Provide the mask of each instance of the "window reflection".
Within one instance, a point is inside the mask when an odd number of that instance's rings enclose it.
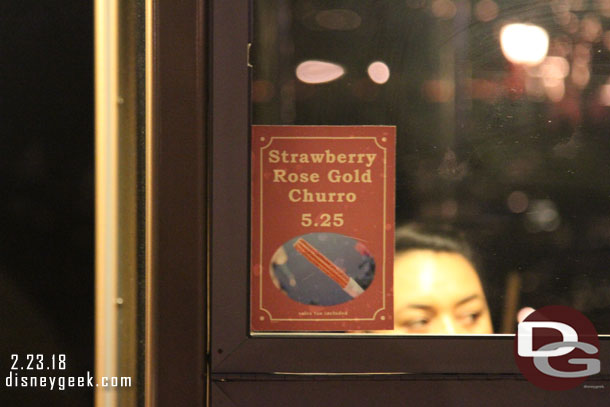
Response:
[[[610,332],[610,283],[606,267],[610,259],[610,159],[610,2],[486,0],[341,1],[332,5],[320,0],[254,1],[253,123],[258,124],[349,125],[376,124],[397,125],[397,222],[443,222],[467,233],[482,256],[477,268],[485,272],[484,285],[495,332],[514,332],[517,311],[526,306],[537,308],[550,304],[569,305],[585,313],[601,333]],[[330,81],[302,81],[296,68],[307,61],[328,61],[343,70]]]

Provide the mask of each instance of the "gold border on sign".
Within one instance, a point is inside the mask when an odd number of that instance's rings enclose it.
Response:
[[[387,243],[386,239],[387,205],[387,148],[378,143],[377,137],[349,136],[342,137],[320,136],[299,136],[295,137],[281,136],[271,137],[268,143],[259,149],[259,177],[260,175],[259,218],[259,262],[261,269],[259,276],[259,311],[265,312],[269,316],[270,321],[281,322],[316,322],[365,321],[374,321],[378,313],[386,309],[386,247]],[[329,319],[325,318],[321,319],[303,318],[274,318],[270,311],[263,306],[263,217],[263,155],[263,151],[271,146],[275,139],[308,140],[373,140],[379,149],[383,150],[384,160],[383,202],[382,253],[382,268],[383,266],[382,281],[383,290],[382,295],[382,307],[377,309],[371,318],[353,318]]]

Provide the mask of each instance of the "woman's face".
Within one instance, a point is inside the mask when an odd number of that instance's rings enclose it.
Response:
[[[493,332],[489,310],[479,277],[470,262],[460,254],[447,252],[438,252],[430,250],[410,250],[399,254],[395,259],[394,286],[394,328],[399,333],[462,334],[489,334]]]

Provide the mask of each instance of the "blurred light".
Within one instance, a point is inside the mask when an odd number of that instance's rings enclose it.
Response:
[[[527,68],[528,75],[533,78],[540,78],[542,81],[526,81],[526,90],[529,95],[539,97],[541,89],[539,84],[543,85],[542,93],[548,97],[552,102],[558,102],[562,100],[565,94],[565,87],[564,78],[568,76],[570,69],[569,63],[565,58],[556,56],[550,56],[545,58],[543,62],[536,66]]]
[[[390,71],[388,66],[384,63],[380,61],[377,61],[370,64],[367,70],[368,74],[372,81],[378,84],[383,84],[387,82],[390,76]]]
[[[432,102],[443,103],[448,102],[453,99],[454,93],[454,86],[453,82],[446,80],[428,80],[423,82],[422,88],[422,92],[426,99]]]
[[[532,65],[536,65],[542,62],[546,56],[549,44],[549,37],[546,31],[541,27],[535,25],[523,24],[510,24],[503,27],[500,32],[500,40],[503,53],[506,58],[511,62],[517,64]]]
[[[528,196],[524,192],[520,191],[514,191],[507,197],[507,205],[510,211],[514,213],[522,213],[526,211],[528,207],[529,203]]]
[[[591,59],[591,49],[590,44],[583,43],[579,43],[574,46],[574,60],[583,63],[588,63]]]
[[[580,23],[579,19],[577,15],[573,13],[569,13],[569,18],[568,22],[564,25],[564,28],[568,33],[573,34],[577,33],[579,29],[580,25]]]
[[[327,62],[314,60],[309,60],[298,65],[296,69],[296,75],[299,80],[305,83],[312,84],[318,84],[330,82],[339,78],[345,74],[345,70],[339,65]]]
[[[572,72],[571,76],[572,82],[575,86],[582,89],[586,87],[590,79],[590,71],[587,63],[583,63],[575,60],[572,66]]]
[[[474,13],[477,19],[483,22],[488,22],[493,20],[497,17],[499,10],[497,3],[492,0],[481,0],[476,4],[475,8]]]
[[[553,1],[552,3],[551,1],[551,6],[553,13],[557,16],[563,15],[569,12],[570,10],[570,6],[567,1]]]
[[[554,56],[546,57],[541,67],[542,78],[560,78],[562,79],[568,76],[570,69],[569,63],[566,58]]]
[[[563,79],[552,79],[543,81],[546,95],[551,101],[556,103],[562,101],[565,95],[565,84]]]
[[[550,232],[556,230],[561,223],[559,213],[557,208],[553,201],[549,200],[534,200],[531,204],[528,211],[527,210],[528,229],[533,232],[545,231]]]
[[[566,36],[561,36],[558,38],[554,38],[553,42],[551,46],[551,50],[548,52],[554,55],[566,58],[571,54],[572,50],[572,42],[570,37]]]
[[[599,20],[596,16],[592,14],[588,14],[581,22],[581,37],[585,40],[590,42],[594,42],[598,40],[601,36],[602,32],[602,26]]]
[[[315,17],[316,23],[322,27],[331,30],[344,31],[353,30],[359,27],[361,24],[362,18],[355,12],[348,9],[333,9],[329,10],[324,10],[317,13]]]
[[[566,58],[555,56],[550,56],[545,58],[543,62],[539,65],[527,68],[528,75],[539,78],[548,79],[562,79],[568,76],[570,69],[569,63]]]
[[[518,313],[517,314],[517,320],[519,323],[525,320],[531,313],[535,312],[535,309],[530,307],[525,307],[521,309],[520,309]]]
[[[430,6],[430,10],[433,15],[438,18],[443,19],[451,19],[457,14],[457,9],[453,1],[449,0],[434,0]]]
[[[555,21],[560,25],[565,27],[569,24],[572,18],[572,13],[568,12],[557,12],[554,17]]]
[[[605,84],[600,87],[599,100],[601,105],[606,106],[610,106],[610,84]]]
[[[252,84],[252,89],[251,98],[253,102],[258,103],[263,103],[268,102],[273,99],[274,93],[274,88],[273,84],[269,81],[265,80],[255,80]]]

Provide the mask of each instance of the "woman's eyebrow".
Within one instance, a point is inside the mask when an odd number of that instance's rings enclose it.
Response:
[[[479,294],[473,294],[469,296],[464,298],[457,302],[454,306],[457,307],[464,304],[476,299],[480,299],[483,297]],[[416,304],[409,304],[402,308],[407,309],[412,308],[424,310],[431,310],[435,307],[431,305],[420,304],[414,303]]]
[[[426,310],[430,310],[434,307],[430,305],[418,304],[408,304],[402,309],[411,308]]]
[[[473,294],[459,301],[455,304],[455,307],[457,307],[473,300],[478,298],[482,298],[480,294]]]

